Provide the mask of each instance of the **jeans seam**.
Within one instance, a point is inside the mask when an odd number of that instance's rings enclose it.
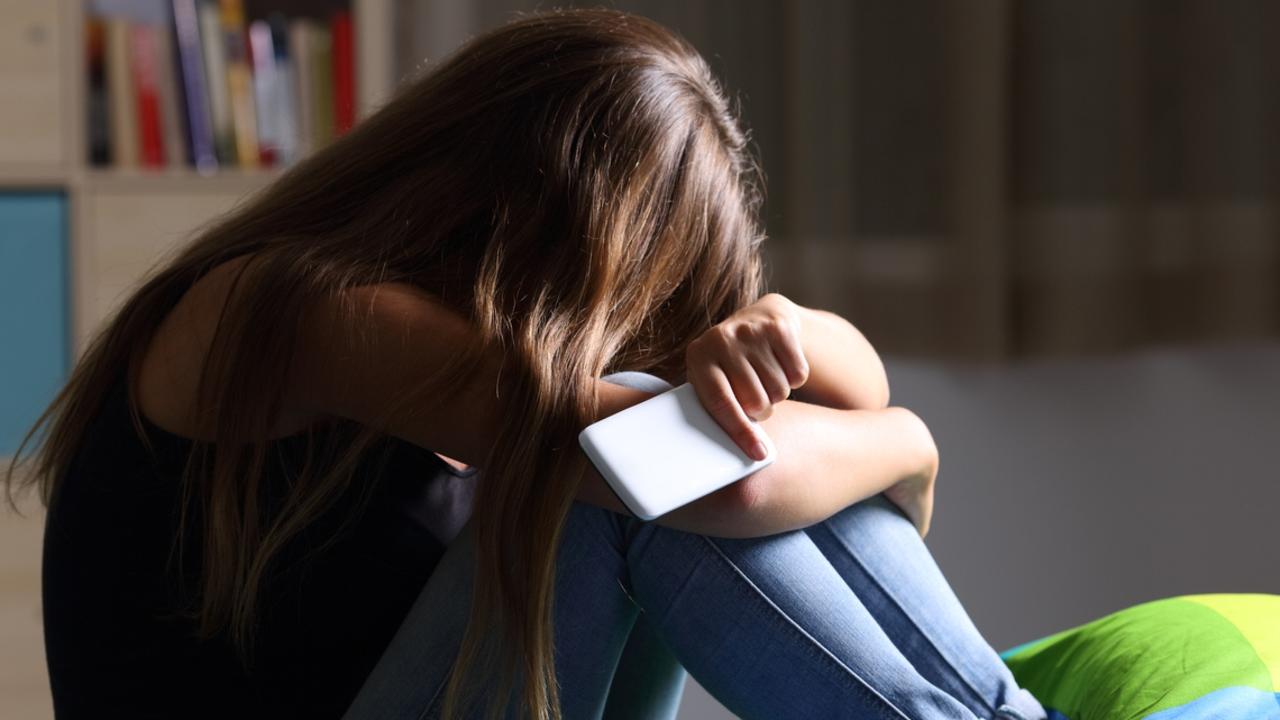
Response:
[[[866,690],[881,701],[883,705],[905,720],[911,720],[909,716],[852,669],[833,654],[775,603],[735,564],[710,537],[698,536],[707,543],[721,560],[736,574],[755,595],[772,609],[785,621],[785,625],[801,636],[813,648],[819,650],[818,655],[855,680]]]
[[[906,609],[898,598],[866,568],[840,533],[835,531],[828,520],[821,523],[823,527],[845,551],[852,562],[856,563],[864,573],[913,625],[919,636],[923,638],[938,656],[948,664],[962,684],[967,687],[983,705],[984,709],[994,714],[998,712],[998,708],[988,702],[982,692],[962,673],[957,670],[958,664],[942,650]]]
[[[448,683],[449,675],[446,675],[443,681],[439,684],[422,712],[417,716],[417,720],[425,720],[436,707],[436,702],[442,691]]]

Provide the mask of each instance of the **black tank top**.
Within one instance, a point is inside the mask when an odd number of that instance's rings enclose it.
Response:
[[[468,513],[475,478],[450,466],[432,452],[391,438],[385,466],[371,458],[356,476],[374,483],[366,510],[339,531],[339,525],[349,518],[360,482],[330,511],[287,547],[270,573],[259,603],[260,626],[250,669],[242,668],[227,637],[198,640],[194,622],[175,614],[199,586],[201,517],[189,518],[184,583],[169,560],[181,499],[180,476],[192,442],[143,420],[154,454],[142,444],[129,417],[125,382],[117,382],[90,429],[48,512],[43,551],[43,610],[48,665],[56,717],[203,718],[285,717],[339,718],[351,702]],[[267,482],[283,483],[302,458],[303,435],[273,441]]]

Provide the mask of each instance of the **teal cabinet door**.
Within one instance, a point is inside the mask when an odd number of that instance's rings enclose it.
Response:
[[[0,193],[0,457],[11,456],[29,429],[65,381],[70,356],[68,310],[66,205],[61,193]]]

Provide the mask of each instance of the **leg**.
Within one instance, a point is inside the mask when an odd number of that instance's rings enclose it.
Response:
[[[675,720],[686,681],[687,673],[645,616],[640,614],[632,630],[615,672],[609,692],[604,717],[608,720]]]
[[[643,523],[590,506],[574,504],[560,549],[556,615],[556,662],[566,717],[597,717],[604,708],[610,681],[636,619],[637,600],[650,626],[715,695],[743,717],[814,717],[971,718],[969,710],[921,676],[897,648],[804,531],[745,541],[715,540]],[[424,718],[438,715],[442,689],[458,646],[470,603],[471,570],[469,536],[465,531],[452,546],[348,712],[347,718]]]
[[[851,506],[823,522],[805,530],[903,654],[926,679],[965,704],[974,713],[983,717],[999,716],[1031,720],[1045,717],[1045,711],[1030,693],[1018,687],[1010,671],[976,629],[907,516],[881,495]]]
[[[966,707],[922,677],[896,647],[803,530],[750,540],[714,539],[629,520],[626,547],[630,591],[650,621],[690,673],[734,713],[743,718],[814,717],[890,718],[919,720],[975,717]]]
[[[810,537],[908,660],[926,679],[957,699],[979,717],[1044,718],[1044,710],[1029,692],[1018,687],[1007,667],[973,625],[908,519],[891,503],[881,495],[849,507],[828,520],[807,529]],[[626,373],[622,384],[654,380],[643,373]],[[645,387],[653,392],[671,387],[664,383],[659,387]]]
[[[623,660],[624,650],[630,649],[633,656],[632,635],[639,611],[622,583],[626,575],[625,559],[621,546],[623,517],[596,507],[575,502],[567,520],[558,561],[554,619],[556,675],[559,682],[562,711],[565,718],[601,718],[614,695],[615,671],[621,666],[631,666],[634,674],[637,657]],[[673,694],[656,688],[653,697],[646,697],[636,686],[633,701],[661,700]],[[641,705],[632,710],[647,717],[649,707]]]
[[[468,616],[473,575],[473,540],[469,524],[460,532],[430,576],[425,586],[344,716],[344,720],[407,720],[427,717],[427,710],[438,703],[462,638]]]
[[[628,663],[625,655],[618,671],[618,675],[614,683],[614,688],[609,697],[609,717],[619,717],[633,716],[622,710],[632,704],[620,701],[620,696],[635,684],[627,675]],[[606,378],[612,382],[630,387],[638,387],[650,392],[661,392],[672,387],[663,380],[644,373],[616,373]],[[643,614],[637,623],[628,648],[637,643],[637,639],[645,639],[652,631],[652,621],[648,620],[648,614]],[[655,636],[652,640],[646,639],[644,646],[658,647],[659,656],[668,651],[666,645]],[[809,561],[819,561],[806,541],[796,542],[797,550],[809,550]],[[682,673],[677,661],[671,659],[665,663],[675,673]],[[861,625],[875,625],[862,618]],[[635,521],[630,521],[630,527],[634,530],[636,526]],[[656,667],[663,667],[663,663],[660,659]],[[832,580],[831,574],[827,573],[826,580]],[[677,696],[671,705],[676,706]]]
[[[613,720],[625,720],[629,718],[648,720],[675,719],[686,680],[686,673],[669,649],[643,616],[637,613],[609,685],[603,717]],[[659,378],[642,372],[622,371],[603,377],[611,383],[655,393],[670,389],[670,385]],[[577,588],[557,587],[558,592],[573,593]],[[611,530],[621,537],[621,525],[614,524]],[[610,516],[610,522],[616,523],[618,518]],[[617,575],[620,586],[622,575]],[[559,669],[562,677],[568,677]],[[565,717],[577,717],[566,713]],[[613,547],[619,547],[615,540]]]
[[[907,517],[882,495],[855,504],[807,530],[810,537],[913,666],[932,683],[963,703],[975,714],[986,717],[995,715],[1030,720],[1045,716],[1043,708],[1026,689],[1019,688],[1005,663],[981,636]],[[650,378],[643,373],[627,373],[639,379]],[[653,392],[672,387],[665,383]]]
[[[639,611],[622,587],[626,564],[620,548],[622,516],[576,503],[567,520],[558,557],[555,618],[556,670],[560,683],[562,709],[566,718],[601,717],[608,700],[608,717],[675,718],[686,675],[664,644],[642,620],[633,632]],[[441,710],[444,688],[468,618],[473,571],[473,540],[466,528],[447,551],[347,713],[346,718],[434,718]],[[643,373],[625,372],[606,376],[612,382],[656,393],[670,387],[663,380]]]
[[[640,608],[680,661],[718,698],[744,719],[784,717],[973,718],[965,706],[924,679],[898,650],[803,530],[755,540],[715,540],[640,522],[589,505],[574,504],[561,549],[556,611],[556,660],[565,717],[597,718],[604,709],[612,677]],[[345,717],[350,718],[438,718],[443,690],[468,612],[471,578],[469,534],[464,530],[432,577]]]
[[[621,534],[617,515],[587,505],[575,504],[567,521],[558,561],[555,619],[556,669],[560,682],[562,707],[566,718],[601,717],[614,672],[639,612],[618,580],[625,575],[624,559],[615,546]],[[468,525],[452,544],[345,715],[346,720],[436,718],[442,710],[444,689],[467,622],[473,579],[474,544]]]

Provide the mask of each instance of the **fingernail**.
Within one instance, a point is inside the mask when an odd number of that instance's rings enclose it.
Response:
[[[759,461],[764,460],[767,456],[767,448],[761,441],[757,440],[752,443],[750,455],[754,460]]]

